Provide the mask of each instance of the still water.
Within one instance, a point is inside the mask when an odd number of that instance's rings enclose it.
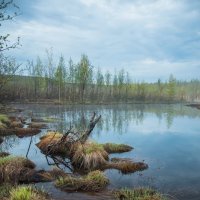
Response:
[[[126,175],[122,175],[116,170],[110,170],[104,171],[110,180],[110,184],[107,189],[112,189],[124,187],[130,187],[147,186],[156,189],[177,199],[184,200],[200,200],[200,110],[182,105],[139,104],[119,105],[110,105],[98,106],[94,105],[80,106],[31,105],[24,105],[20,104],[14,106],[25,110],[21,115],[29,115],[32,111],[34,117],[45,117],[56,118],[57,120],[48,124],[48,129],[57,130],[62,132],[68,129],[71,124],[79,129],[85,128],[91,116],[94,111],[102,116],[101,120],[96,126],[90,138],[95,141],[102,143],[110,142],[127,144],[135,147],[131,152],[111,155],[111,157],[124,157],[131,158],[136,161],[143,161],[149,165],[148,169],[144,171]],[[106,193],[100,194],[65,193],[55,189],[52,183],[38,184],[48,190],[55,199],[106,199]],[[8,136],[2,146],[3,150],[16,155],[26,156],[27,150],[30,142],[30,138],[25,138],[21,139],[13,136]],[[33,137],[33,142],[27,157],[36,163],[38,169],[43,169],[48,170],[53,167],[47,164],[45,157],[35,145],[39,141],[39,137],[45,134],[46,130],[44,130],[38,135]]]

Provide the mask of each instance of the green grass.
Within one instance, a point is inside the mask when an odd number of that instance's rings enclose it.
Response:
[[[9,200],[45,200],[47,199],[47,195],[44,191],[40,190],[37,189],[30,186],[19,186],[15,188],[13,188],[10,192],[10,196]]]
[[[90,154],[94,152],[100,151],[100,152],[104,151],[103,145],[102,144],[94,143],[96,142],[92,142],[87,145],[84,145],[84,149],[83,149],[85,154]]]
[[[32,188],[30,187],[25,187],[21,186],[23,187],[19,187],[15,189],[13,189],[10,193],[10,200],[29,200],[33,199],[32,196],[33,198]]]
[[[156,191],[149,188],[143,188],[131,189],[127,189],[125,188],[114,192],[114,195],[117,200],[167,200],[167,198],[157,192]]]

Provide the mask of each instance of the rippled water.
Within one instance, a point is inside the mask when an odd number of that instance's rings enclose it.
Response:
[[[127,153],[110,155],[116,157],[126,157],[131,158],[136,161],[144,161],[150,166],[147,170],[129,175],[122,175],[116,170],[108,170],[104,173],[110,178],[110,184],[108,189],[112,189],[124,187],[148,186],[157,189],[163,193],[171,195],[182,200],[200,200],[200,110],[182,105],[161,105],[157,104],[153,105],[149,104],[110,105],[100,106],[93,105],[83,106],[65,106],[43,105],[24,105],[20,104],[15,107],[26,109],[21,115],[30,115],[32,110],[34,117],[51,117],[59,119],[55,122],[50,124],[48,128],[61,131],[65,131],[71,124],[78,128],[82,128],[86,126],[91,116],[94,111],[102,115],[102,118],[95,128],[90,139],[103,143],[107,142],[122,143],[130,145],[134,147],[133,151]],[[52,183],[42,183],[41,185],[51,193],[55,199],[101,199],[110,198],[107,191],[99,194],[67,193],[55,189]],[[25,138],[21,139],[10,135],[3,144],[3,149],[8,151],[13,154],[25,156],[30,142],[30,138]],[[41,135],[45,134],[46,130],[44,130],[38,135],[33,137],[33,141],[28,156],[32,160],[36,163],[38,169],[50,169],[53,167],[48,165],[45,157],[35,145],[38,142]]]

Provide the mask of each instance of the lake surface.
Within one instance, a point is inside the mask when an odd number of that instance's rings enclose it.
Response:
[[[57,118],[56,122],[50,123],[48,129],[58,130],[62,132],[67,130],[71,124],[80,129],[86,126],[91,116],[94,111],[102,116],[101,120],[96,126],[90,138],[100,143],[110,142],[127,144],[135,147],[131,152],[120,154],[114,154],[110,157],[124,157],[131,158],[136,161],[143,161],[149,165],[149,169],[142,171],[127,175],[123,175],[116,170],[106,170],[105,172],[111,181],[108,189],[127,187],[131,188],[136,187],[147,186],[158,190],[165,194],[172,195],[174,199],[187,200],[200,200],[200,110],[182,105],[139,104],[119,105],[109,105],[101,106],[97,105],[77,106],[34,105],[25,105],[19,104],[14,106],[19,108],[23,108],[24,112],[20,115],[29,115],[32,111],[34,117],[46,117]],[[55,189],[52,183],[41,183],[37,186],[41,186],[51,193],[54,199],[105,199],[107,194],[103,193],[98,194],[68,193]],[[21,139],[14,136],[8,136],[2,146],[4,150],[16,155],[26,156],[27,150],[30,142],[30,138],[25,138]],[[30,148],[28,158],[35,162],[38,169],[44,169],[48,170],[53,167],[47,164],[45,157],[35,145],[39,141],[39,137],[45,134],[47,130],[43,130],[40,134],[33,137],[33,142]]]

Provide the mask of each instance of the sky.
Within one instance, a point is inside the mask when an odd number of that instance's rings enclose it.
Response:
[[[181,80],[189,80],[195,78],[200,79],[200,0],[36,0],[32,1],[24,0],[15,0],[15,2],[20,8],[20,15],[11,22],[7,22],[0,27],[1,32],[10,34],[10,40],[14,41],[19,35],[21,46],[17,49],[8,52],[20,63],[25,66],[27,60],[35,60],[39,55],[44,61],[46,58],[45,49],[53,48],[54,62],[56,64],[60,55],[63,55],[67,64],[70,56],[74,62],[78,62],[82,54],[87,54],[92,65],[104,72],[108,70],[112,73],[122,68],[128,71],[133,80],[138,81],[156,82],[159,78],[163,81],[168,80],[170,74]]]

